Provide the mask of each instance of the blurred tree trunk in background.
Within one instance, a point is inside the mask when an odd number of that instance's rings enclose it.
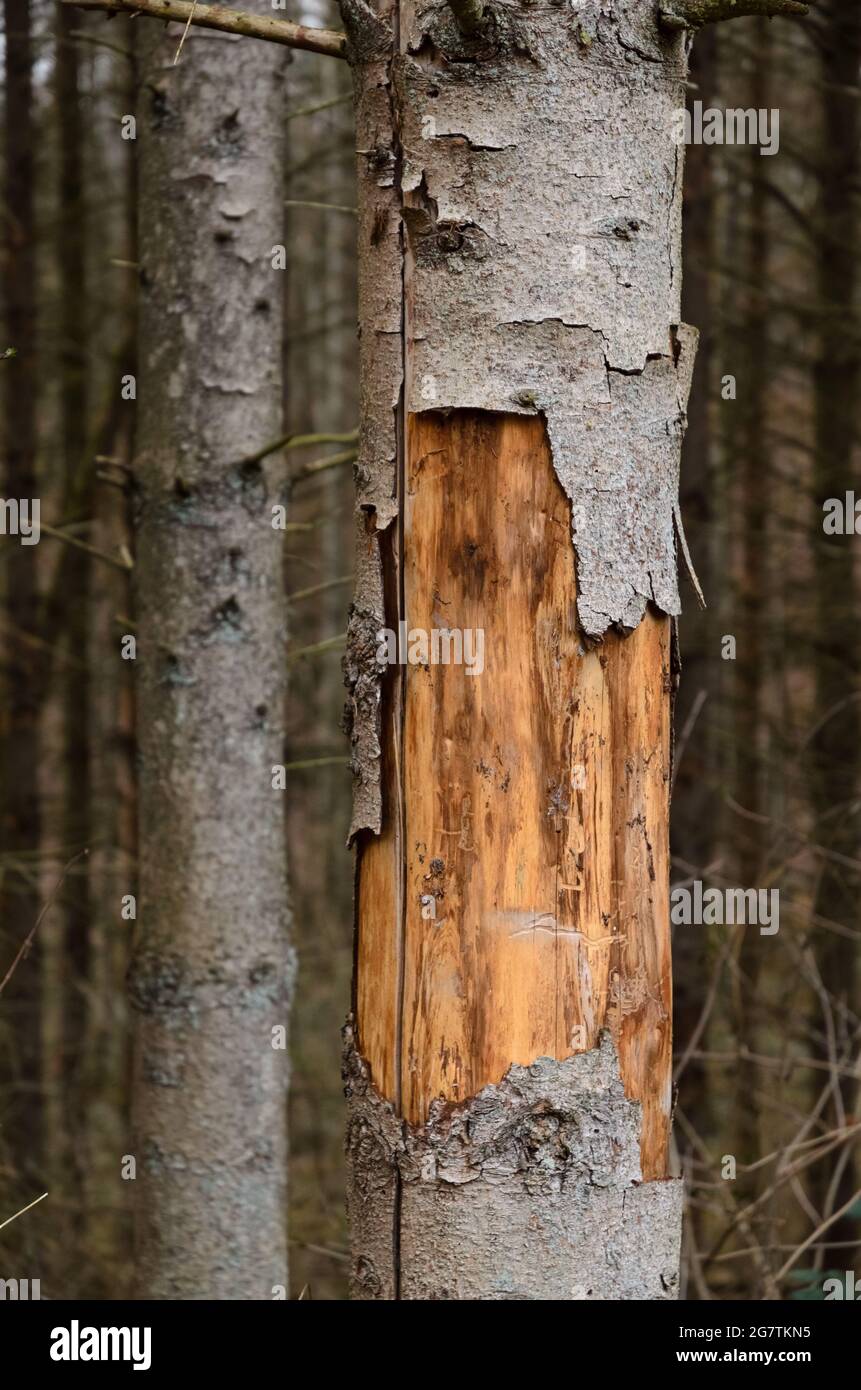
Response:
[[[767,589],[767,520],[772,482],[767,433],[769,370],[767,297],[769,284],[769,207],[764,187],[769,162],[755,145],[747,151],[748,214],[744,234],[745,258],[744,327],[734,354],[737,377],[740,448],[736,461],[738,483],[736,508],[737,528],[735,580],[737,653],[735,664],[735,769],[731,816],[733,881],[745,886],[761,884],[766,869],[768,773],[766,749],[768,738],[764,693],[768,678],[765,662],[765,643],[770,614]],[[763,950],[770,946],[749,924],[736,927],[734,997],[734,1027],[740,1056],[756,1051],[759,983]],[[747,1062],[736,1067],[735,1118],[739,1165],[753,1164],[760,1155],[761,1077],[755,1063]],[[771,23],[758,19],[752,38],[758,59],[751,83],[750,105],[757,111],[770,109]],[[755,1195],[756,1178],[745,1178],[739,1181],[743,1200]]]
[[[140,25],[138,100],[140,319],[136,472],[140,781],[140,891],[131,998],[138,1015],[135,1064],[136,1270],[139,1297],[269,1299],[286,1283],[287,1055],[275,1038],[287,1026],[292,981],[284,850],[284,792],[273,787],[273,769],[284,757],[285,621],[282,532],[271,524],[283,485],[278,458],[250,459],[280,434],[283,198],[284,51],[193,29],[177,66],[174,59],[181,30]]]
[[[130,1083],[129,1019],[124,985],[134,924],[121,914],[123,896],[136,893],[136,801],[133,679],[134,662],[122,658],[120,639],[134,633],[129,575],[98,561],[90,566],[89,658],[91,693],[87,731],[90,763],[90,910],[84,1091],[88,1099],[86,1122],[85,1201],[87,1238],[97,1289],[116,1288],[116,1265],[125,1263],[129,1226],[127,1211],[133,1185],[124,1182],[115,1157],[129,1148],[127,1105]],[[90,283],[115,302],[115,317],[107,317],[99,391],[105,395],[100,418],[93,423],[90,464],[98,478],[93,501],[92,544],[104,554],[132,552],[129,498],[134,439],[134,408],[122,399],[117,384],[123,374],[136,375],[137,277],[135,142],[118,139],[118,112],[131,113],[135,108],[131,21],[122,17],[121,54],[99,54],[99,62],[110,65],[104,83],[113,106],[100,139],[90,142],[87,187],[90,199],[101,188],[117,189],[117,208],[108,245],[88,238]],[[105,250],[113,251],[106,268]]]
[[[41,496],[37,471],[37,407],[41,379],[37,355],[36,196],[33,72],[30,0],[4,0],[5,38],[5,158],[2,198],[2,279],[4,323],[0,353],[12,350],[15,357],[1,361],[3,417],[2,497],[31,502]],[[4,540],[2,575],[2,710],[0,714],[0,816],[3,846],[0,912],[4,961],[10,963],[37,920],[39,897],[39,696],[44,655],[40,635],[36,551],[13,536]],[[14,1142],[21,1182],[12,1192],[26,1201],[42,1162],[42,1113],[37,1097],[41,1053],[38,971],[32,959],[18,970],[4,993],[2,1033],[5,1084],[10,1090],[4,1105],[3,1143]]]
[[[80,28],[82,16],[58,3],[56,7],[55,89],[58,142],[56,246],[59,281],[59,379],[62,450],[62,522],[85,527],[93,514],[95,469],[89,446],[88,388],[91,374],[88,323],[90,313],[86,257],[87,220],[84,175],[84,118],[81,85],[81,59],[73,31]],[[52,645],[62,661],[62,678],[58,683],[61,705],[63,759],[61,841],[67,858],[78,854],[88,843],[89,779],[90,761],[86,733],[91,696],[88,653],[90,555],[78,547],[64,546],[59,558],[63,578],[50,619]],[[65,885],[60,921],[62,949],[58,954],[61,974],[70,981],[60,1022],[61,1062],[54,1075],[65,1133],[56,1136],[51,1156],[55,1174],[63,1171],[64,1187],[74,1184],[77,1215],[82,1216],[80,1194],[84,1180],[86,1114],[81,1082],[86,1024],[90,912],[87,862],[74,866]],[[55,986],[57,1001],[63,996],[58,980]],[[54,990],[45,992],[50,1005]]]
[[[311,651],[289,662],[288,761],[330,760],[290,772],[288,841],[299,970],[292,1037],[290,1226],[292,1291],[297,1295],[307,1286],[313,1298],[342,1298],[346,1295],[343,1133],[343,1093],[340,1078],[340,1030],[350,999],[352,876],[345,846],[349,824],[349,775],[340,723],[345,699],[340,666],[342,644],[315,650],[344,633],[352,570],[352,469],[347,445],[314,443],[289,452],[291,475],[318,458],[345,456],[346,462],[296,484],[290,495],[290,520],[304,529],[289,535],[287,568],[292,650]],[[307,53],[295,53],[290,70],[290,99],[286,106],[289,282],[286,358],[287,429],[298,436],[351,431],[358,423],[356,356],[356,191],[351,80],[348,65]],[[315,5],[288,10],[288,17],[336,30],[341,25],[334,0],[319,0]]]
[[[688,413],[688,428],[683,444],[680,483],[680,506],[707,609],[699,610],[692,586],[683,587],[684,610],[679,620],[681,683],[675,707],[676,740],[671,818],[671,844],[674,884],[704,878],[719,843],[721,799],[713,723],[716,701],[715,680],[721,674],[719,612],[724,585],[711,538],[722,524],[722,512],[716,495],[715,422],[720,403],[720,377],[716,338],[714,285],[718,196],[709,148],[694,143],[685,151],[685,200],[683,222],[683,275],[682,318],[701,329]],[[680,1058],[695,1038],[702,1010],[702,938],[677,927],[673,933],[675,1051]],[[699,99],[706,108],[713,105],[720,29],[706,28],[692,48],[690,104]],[[681,1077],[680,1105],[700,1134],[709,1130],[709,1070],[698,1060],[688,1060]],[[687,1243],[696,1251],[701,1243],[702,1210],[693,1207],[686,1216]],[[682,1297],[691,1297],[694,1290],[682,1288]]]
[[[821,923],[816,926],[816,959],[825,995],[820,995],[820,1055],[829,1062],[848,1062],[857,1051],[858,949],[859,908],[861,840],[861,651],[857,538],[850,534],[823,535],[824,505],[829,498],[843,501],[857,480],[861,345],[858,319],[851,314],[859,292],[858,264],[861,131],[858,80],[861,63],[861,7],[841,0],[821,0],[815,30],[820,47],[823,125],[818,176],[820,245],[817,282],[822,329],[814,371],[815,407],[815,459],[813,524],[816,536],[816,729],[811,741],[815,839],[821,850],[814,910]],[[833,1169],[824,1168],[816,1203],[825,1217],[845,1205],[858,1185],[854,1143],[843,1148]],[[826,1115],[837,1128],[858,1117],[858,1080],[835,1076]],[[859,1238],[858,1216],[835,1222],[827,1238],[835,1245],[823,1255],[825,1268],[846,1268],[847,1251],[838,1242]]]

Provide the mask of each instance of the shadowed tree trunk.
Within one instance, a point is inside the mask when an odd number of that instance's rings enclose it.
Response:
[[[814,523],[821,539],[816,554],[816,629],[820,637],[836,629],[841,639],[818,648],[813,782],[816,819],[814,839],[832,855],[821,862],[814,912],[829,922],[858,930],[858,873],[835,855],[857,860],[861,817],[861,726],[857,686],[859,674],[857,543],[851,534],[822,535],[824,503],[830,498],[842,501],[858,475],[851,462],[857,458],[858,410],[861,364],[857,334],[845,323],[845,306],[853,304],[858,290],[857,254],[861,124],[857,88],[861,57],[861,11],[838,0],[824,0],[820,13],[824,127],[821,157],[819,221],[828,246],[818,259],[818,289],[822,319],[822,341],[814,374],[815,404]],[[835,1045],[847,1061],[852,1054],[852,1014],[856,1002],[857,946],[851,936],[820,928],[816,954],[823,983],[832,1003],[834,1039],[829,1048],[827,1020],[820,1015],[815,1022],[823,1037],[822,1055],[827,1059]],[[839,1154],[837,1169],[824,1171],[819,1193],[820,1204],[834,1211],[848,1202],[857,1187],[852,1144]],[[843,1269],[851,1252],[839,1243],[859,1239],[859,1220],[846,1217],[831,1226],[828,1235],[834,1246],[823,1254],[823,1268]],[[829,1114],[835,1127],[850,1123],[857,1114],[858,1082],[836,1079]]]
[[[679,865],[672,878],[685,882],[703,875],[718,846],[718,761],[715,750],[713,689],[720,666],[720,636],[717,607],[718,586],[713,581],[716,461],[712,441],[720,395],[719,357],[713,320],[715,227],[718,203],[713,149],[695,144],[686,151],[683,241],[684,276],[682,305],[684,317],[701,328],[681,466],[680,501],[698,575],[708,608],[699,612],[687,588],[685,610],[679,625],[683,682],[675,717],[680,728],[689,731],[676,762],[671,841],[674,862]],[[682,1056],[699,1022],[703,1004],[701,989],[703,937],[681,925],[673,933],[675,1053]],[[701,1134],[707,1131],[711,1100],[707,1068],[695,1058],[687,1063],[680,1086],[680,1107]],[[717,79],[717,30],[708,30],[694,45],[690,78],[697,85],[690,98],[712,106]],[[704,1217],[698,1206],[686,1210],[686,1223],[695,1247],[699,1249]]]
[[[36,336],[35,157],[32,78],[33,56],[29,0],[5,0],[5,161],[2,207],[3,338],[0,351],[14,350],[15,357],[0,362],[2,378],[4,460],[1,485],[3,499],[26,500],[28,506],[38,497],[36,416],[39,383]],[[11,961],[36,921],[39,903],[37,854],[41,840],[38,787],[39,748],[39,673],[43,657],[37,642],[38,596],[36,549],[13,535],[3,538],[3,641],[2,780],[0,784],[3,856],[2,897],[0,901],[4,956]],[[40,1164],[42,1130],[39,1106],[32,1101],[40,1070],[38,970],[33,958],[17,972],[3,1002],[13,1027],[7,1073],[24,1083],[4,1121],[10,1133],[15,1131],[19,1152],[29,1154],[34,1171]]]
[[[59,144],[59,208],[57,258],[60,286],[59,341],[64,521],[88,521],[93,511],[95,466],[88,454],[88,296],[85,249],[87,223],[84,180],[84,130],[79,52],[74,32],[82,17],[58,4],[56,15],[56,62],[55,95]],[[71,856],[87,845],[90,759],[85,732],[92,693],[86,656],[90,608],[85,599],[89,581],[90,557],[81,549],[70,547],[62,558],[64,581],[52,619],[55,625],[54,641],[67,656],[60,693],[63,728],[63,781],[62,842]],[[57,1074],[65,1139],[52,1147],[52,1162],[78,1189],[84,1185],[85,1105],[79,1069],[84,1048],[90,916],[88,899],[89,867],[85,861],[70,875],[64,895],[64,936],[59,968],[72,982],[62,1015],[62,1065]]]
[[[282,241],[283,50],[206,31],[191,30],[178,66],[173,64],[181,29],[140,28],[138,100],[140,316],[137,463],[137,580],[140,778],[140,899],[130,997],[138,1015],[135,1072],[135,1141],[138,1193],[136,1251],[138,1294],[155,1298],[269,1299],[286,1281],[286,1051],[275,1043],[287,1024],[292,978],[284,855],[284,792],[273,789],[272,768],[283,761],[285,679],[282,532],[273,528],[272,506],[280,502],[280,461],[241,462],[280,434],[282,283],[271,252]]]
[[[767,164],[755,146],[748,151],[750,190],[748,201],[747,253],[744,333],[737,359],[741,445],[739,462],[739,504],[736,594],[737,658],[733,668],[735,679],[734,731],[736,757],[734,795],[736,806],[732,816],[733,868],[744,888],[763,886],[767,869],[768,764],[765,691],[768,675],[765,657],[767,623],[767,526],[769,499],[773,496],[767,440],[768,338],[766,297],[769,281],[768,203],[765,188]],[[737,927],[737,972],[734,984],[735,1031],[741,1057],[735,1074],[734,1131],[740,1165],[753,1165],[762,1153],[760,1126],[762,1074],[754,1062],[744,1059],[744,1052],[758,1052],[757,1012],[764,951],[773,948],[750,924]],[[756,110],[770,110],[770,21],[759,20],[755,37],[758,60],[752,84],[751,105]],[[743,1178],[740,1189],[748,1200],[756,1194],[759,1172]]]

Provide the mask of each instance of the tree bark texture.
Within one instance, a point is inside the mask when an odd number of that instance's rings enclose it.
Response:
[[[374,12],[361,0],[342,0],[356,78],[363,432],[357,475],[357,586],[345,663],[355,786],[353,834],[358,856],[355,1012],[346,1053],[355,1295],[373,1298],[671,1298],[676,1296],[682,1184],[668,1177],[671,1035],[667,830],[677,577],[678,467],[696,335],[679,321],[682,148],[673,139],[674,113],[683,107],[688,40],[661,29],[652,8],[635,3],[527,10],[507,4],[488,7],[479,33],[465,39],[446,5],[404,4]],[[458,665],[385,665],[378,634],[403,622],[408,629],[482,629],[486,656],[480,676]]]
[[[287,1052],[273,1046],[272,1029],[287,1025],[293,970],[289,941],[282,793],[272,789],[272,767],[284,759],[285,617],[281,532],[272,528],[272,505],[283,500],[279,458],[243,466],[239,461],[280,434],[282,286],[271,252],[283,237],[282,144],[285,58],[281,49],[207,31],[189,31],[179,65],[173,65],[181,30],[140,26],[138,102],[140,326],[136,490],[140,783],[140,899],[130,997],[137,1012],[134,1151],[138,1163],[137,1276],[139,1294],[153,1298],[269,1299],[288,1276],[285,1218]]]

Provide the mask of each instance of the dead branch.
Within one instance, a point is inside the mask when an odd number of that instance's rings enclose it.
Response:
[[[346,59],[347,41],[343,33],[304,26],[285,20],[252,14],[218,5],[198,5],[185,0],[61,0],[65,4],[88,10],[102,10],[112,13],[142,14],[168,21],[173,21],[263,40],[342,59]]]

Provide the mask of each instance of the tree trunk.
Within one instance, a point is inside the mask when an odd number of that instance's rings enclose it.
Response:
[[[766,161],[751,148],[747,214],[745,272],[749,285],[745,298],[742,340],[737,358],[740,387],[738,474],[736,586],[738,652],[733,671],[735,678],[734,734],[735,772],[731,859],[738,881],[747,888],[769,883],[769,840],[767,822],[772,771],[768,758],[767,702],[768,666],[765,655],[769,629],[767,552],[769,507],[773,504],[774,482],[767,429],[770,373],[767,315],[770,262]],[[774,948],[753,926],[737,927],[736,955],[737,965],[733,986],[734,1026],[739,1058],[736,1068],[732,1133],[742,1168],[752,1167],[763,1152],[762,1107],[769,1076],[744,1054],[768,1052],[760,1033],[761,983],[765,952]],[[756,110],[770,110],[771,39],[770,20],[758,19],[755,34],[757,62],[751,85],[750,104]],[[754,1199],[763,1184],[761,1170],[742,1174],[738,1189],[744,1202]]]
[[[138,1014],[135,1072],[138,1297],[191,1299],[268,1299],[288,1281],[285,1215],[287,1057],[274,1030],[287,1027],[292,978],[284,855],[284,793],[273,789],[272,768],[283,760],[285,675],[282,533],[271,525],[283,480],[277,455],[247,466],[240,461],[280,433],[282,288],[271,250],[282,241],[283,51],[206,31],[190,30],[179,65],[173,66],[181,29],[138,29],[140,80],[138,104],[140,315],[137,559],[140,779],[140,898],[131,997]]]
[[[675,669],[670,615],[678,614],[675,535],[679,455],[696,336],[679,321],[682,148],[673,140],[674,112],[683,108],[687,39],[661,33],[650,6],[628,4],[516,12],[497,7],[474,39],[462,38],[448,9],[421,5],[373,15],[362,0],[343,0],[356,70],[363,435],[358,475],[358,584],[346,663],[356,793],[353,832],[358,854],[355,1019],[347,1031],[348,1144],[355,1294],[361,1298],[482,1299],[675,1298],[682,1184],[668,1177],[671,1039],[668,879],[670,705]],[[482,630],[485,666],[384,663],[380,631]]]
[[[87,521],[93,516],[95,467],[88,453],[88,299],[85,246],[86,210],[83,103],[79,51],[73,32],[83,17],[58,3],[56,13],[55,99],[59,137],[57,259],[59,288],[60,425],[62,433],[64,520]],[[60,686],[63,732],[63,784],[62,841],[71,856],[89,843],[90,758],[85,734],[92,691],[87,654],[90,608],[87,602],[91,559],[82,549],[67,547],[69,554],[61,558],[66,577],[52,621],[56,624],[53,640],[66,655]],[[86,1105],[81,1073],[86,1027],[90,911],[88,862],[83,862],[70,873],[63,896],[63,939],[59,965],[72,987],[66,991],[62,1022],[62,1068],[56,1077],[62,1101],[63,1138],[52,1148],[52,1160],[74,1186],[78,1218],[84,1213],[80,1193],[85,1181]]]
[[[0,353],[13,348],[15,357],[0,362],[2,377],[4,463],[0,480],[3,499],[38,499],[36,410],[39,378],[36,335],[35,145],[33,123],[33,54],[29,0],[5,0],[5,163],[2,202],[2,284],[5,340],[0,343]],[[4,957],[13,959],[36,921],[39,903],[37,854],[40,847],[40,810],[37,773],[39,765],[39,679],[43,658],[38,642],[38,589],[36,549],[12,536],[4,540],[2,755],[0,783],[4,868],[0,906]],[[14,1105],[7,1113],[5,1126],[34,1176],[41,1167],[44,1135],[39,1106],[33,1103],[33,1087],[39,1084],[41,1063],[38,957],[32,957],[21,966],[3,1002],[13,1042],[3,1068],[21,1081]]]
[[[684,883],[694,878],[704,879],[719,844],[719,787],[715,687],[720,674],[719,584],[712,582],[721,562],[713,539],[722,514],[716,503],[717,463],[714,441],[720,398],[720,357],[716,341],[714,268],[719,189],[714,176],[714,149],[695,144],[686,151],[683,233],[683,315],[702,329],[681,463],[680,500],[697,572],[708,607],[702,612],[689,602],[679,623],[683,684],[675,714],[679,727],[689,733],[675,766],[671,831],[673,877]],[[703,1008],[702,965],[706,945],[701,935],[680,924],[672,939],[675,1052],[683,1058],[698,1026]],[[713,1098],[708,1069],[699,1059],[689,1058],[679,1077],[679,1105],[698,1133],[707,1135]],[[704,108],[712,105],[718,77],[718,29],[707,30],[693,47],[691,100],[702,100]],[[686,1212],[685,1237],[694,1253],[703,1246],[707,1215],[700,1204],[690,1204]],[[690,1163],[696,1157],[688,1145]],[[687,1296],[683,1282],[679,1297]]]
[[[855,86],[861,62],[861,12],[836,0],[826,0],[820,11],[822,28],[823,134],[821,153],[819,219],[826,245],[818,261],[818,291],[822,316],[821,346],[814,374],[815,408],[814,520],[820,537],[816,573],[816,633],[841,632],[842,641],[822,641],[817,650],[815,763],[813,769],[814,839],[832,857],[822,858],[813,910],[818,918],[837,925],[837,931],[825,926],[817,941],[816,959],[828,998],[815,1022],[821,1037],[820,1055],[831,1062],[833,1049],[845,1065],[853,1053],[857,945],[842,929],[857,931],[859,876],[849,865],[858,856],[861,773],[859,705],[851,692],[857,692],[861,658],[857,632],[859,592],[856,547],[852,534],[822,535],[823,505],[831,498],[842,500],[857,478],[851,461],[858,456],[858,404],[861,364],[857,334],[846,321],[846,306],[855,303],[858,284],[857,258],[861,120]],[[822,1172],[817,1202],[825,1216],[847,1203],[858,1186],[852,1141],[839,1151],[834,1170]],[[844,1217],[829,1228],[822,1268],[842,1270],[850,1252],[845,1244],[858,1239],[858,1218]],[[827,1116],[835,1127],[851,1124],[857,1114],[858,1086],[851,1078],[835,1079]]]

